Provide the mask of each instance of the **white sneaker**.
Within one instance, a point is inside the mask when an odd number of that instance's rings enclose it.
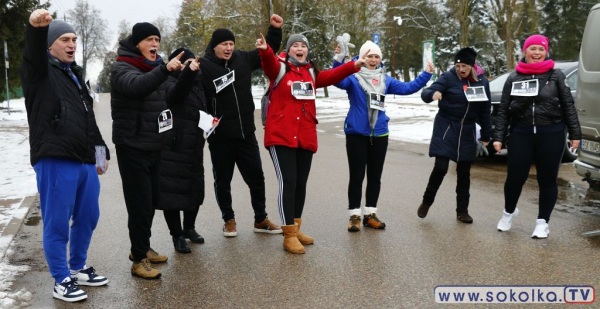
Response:
[[[512,214],[508,213],[504,210],[503,211],[503,215],[499,222],[498,223],[497,227],[498,231],[506,231],[510,230],[512,223],[513,219],[517,216],[519,212],[518,208],[515,208],[514,212]]]
[[[87,299],[87,294],[83,290],[79,289],[78,284],[77,286],[76,280],[71,280],[71,278],[67,278],[61,283],[55,283],[53,293],[53,297],[67,302],[74,302],[83,300]]]
[[[103,276],[98,275],[93,267],[85,267],[78,271],[71,270],[71,277],[77,279],[77,285],[96,286],[101,286],[106,284],[109,282],[107,278]]]
[[[549,232],[548,224],[545,219],[536,219],[536,226],[532,235],[532,238],[540,239],[544,238],[548,238]]]

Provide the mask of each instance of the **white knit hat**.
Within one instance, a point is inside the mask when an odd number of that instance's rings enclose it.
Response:
[[[359,57],[362,57],[369,49],[369,55],[375,54],[382,58],[382,55],[381,50],[378,45],[377,45],[373,42],[369,40],[368,40],[361,46],[360,50]]]

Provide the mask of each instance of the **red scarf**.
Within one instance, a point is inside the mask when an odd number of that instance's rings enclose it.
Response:
[[[553,69],[555,65],[554,61],[551,59],[546,60],[541,62],[528,64],[522,61],[518,63],[516,67],[516,71],[522,74],[528,74],[526,75],[533,74],[542,74],[549,71]]]
[[[142,60],[146,58],[143,56],[141,56],[137,58],[120,56],[117,59],[117,61],[123,61],[128,63],[145,72],[147,72],[152,71],[155,67],[150,65]]]

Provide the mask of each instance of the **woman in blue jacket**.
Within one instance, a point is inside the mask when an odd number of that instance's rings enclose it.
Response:
[[[429,151],[429,157],[436,157],[436,161],[420,206],[417,213],[420,218],[425,218],[448,169],[450,160],[457,162],[457,184],[456,188],[457,200],[457,220],[466,223],[472,223],[473,219],[468,213],[471,163],[475,160],[477,147],[476,134],[476,123],[478,119],[481,126],[481,137],[480,141],[484,146],[488,145],[491,135],[490,110],[491,109],[489,83],[483,74],[478,75],[475,60],[477,53],[471,48],[463,48],[455,56],[455,67],[444,73],[428,88],[424,90],[421,95],[423,101],[427,103],[438,100],[439,111],[435,118],[432,138]]]
[[[389,132],[388,125],[389,117],[384,113],[385,95],[390,94],[408,95],[416,92],[426,85],[431,77],[434,68],[431,62],[427,68],[428,72],[424,72],[411,82],[401,82],[386,74],[380,66],[382,56],[380,48],[371,41],[367,41],[360,49],[360,55],[368,53],[365,66],[358,72],[348,77],[334,86],[347,91],[350,102],[350,108],[344,124],[344,129],[346,136],[346,146],[350,176],[348,188],[349,211],[350,217],[348,231],[355,232],[360,230],[361,212],[362,184],[367,171],[366,203],[363,213],[363,225],[376,229],[385,229],[385,224],[376,217],[377,203],[380,191],[380,181],[387,149]],[[334,61],[334,68],[342,64]],[[335,53],[339,55],[339,46]]]

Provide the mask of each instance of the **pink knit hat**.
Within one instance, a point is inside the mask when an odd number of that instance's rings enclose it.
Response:
[[[538,34],[534,35],[532,35],[526,39],[526,40],[523,46],[523,52],[531,45],[539,45],[544,46],[547,52],[549,53],[549,42],[548,38],[542,35]]]

